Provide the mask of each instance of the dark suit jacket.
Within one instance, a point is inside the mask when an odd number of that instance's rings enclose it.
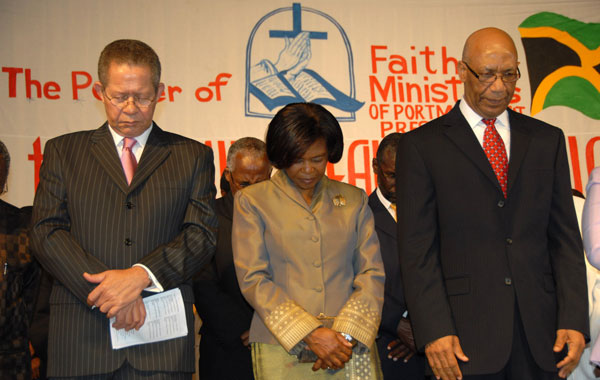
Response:
[[[385,290],[381,324],[378,332],[377,345],[384,379],[410,379],[415,380],[424,379],[424,358],[422,354],[415,355],[406,363],[402,360],[394,361],[386,357],[390,352],[387,348],[388,344],[398,338],[397,327],[406,309],[400,271],[397,244],[397,227],[396,222],[381,202],[375,191],[369,197],[369,206],[373,212],[375,223],[375,228],[380,244],[380,248],[386,276],[385,283]]]
[[[242,343],[240,337],[243,332],[249,330],[254,310],[250,306],[243,297],[239,288],[233,262],[232,241],[233,197],[229,191],[226,196],[216,200],[216,211],[219,223],[216,254],[209,264],[197,275],[194,281],[194,290],[196,310],[202,320],[200,350],[200,378],[207,380],[234,380],[253,379],[252,364],[250,351]]]
[[[375,223],[375,229],[379,239],[382,258],[386,276],[384,301],[381,324],[379,329],[380,333],[384,332],[397,337],[397,326],[406,308],[402,286],[397,246],[397,229],[396,222],[385,207],[381,203],[375,190],[369,197],[368,203],[374,215]]]
[[[34,206],[32,241],[36,256],[55,279],[50,299],[51,309],[49,333],[49,376],[82,376],[116,371],[126,360],[136,369],[147,370],[194,372],[193,292],[190,279],[214,254],[217,221],[214,212],[214,172],[212,151],[200,143],[162,130],[155,124],[149,137],[131,184],[127,185],[113,139],[106,123],[98,129],[67,134],[51,140],[46,144]],[[167,341],[116,350],[111,349],[109,322],[104,313],[86,306],[86,298],[95,286],[82,278],[82,272],[96,273],[111,269],[129,268],[135,263],[141,263],[150,269],[165,289],[178,287],[183,294],[188,324],[188,336]]]
[[[398,234],[401,266],[406,299],[417,343],[420,347],[440,337],[456,334],[470,362],[460,365],[464,375],[497,372],[506,364],[511,348],[515,307],[517,303],[530,349],[537,364],[546,371],[556,371],[555,360],[552,349],[557,329],[575,329],[589,337],[585,269],[581,241],[572,200],[569,171],[563,134],[561,130],[540,121],[509,110],[511,137],[508,177],[508,195],[505,199],[484,151],[457,105],[447,114],[407,134],[401,141],[397,156]]]

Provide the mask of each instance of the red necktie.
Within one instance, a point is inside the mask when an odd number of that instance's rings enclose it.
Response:
[[[137,143],[136,139],[132,138],[124,137],[123,142],[123,146],[121,158],[121,161],[126,178],[128,185],[130,184],[137,166],[137,162],[131,148]]]
[[[495,119],[482,119],[486,127],[484,134],[483,145],[484,150],[501,187],[505,198],[507,197],[507,183],[508,161],[504,143],[501,137],[495,127]]]

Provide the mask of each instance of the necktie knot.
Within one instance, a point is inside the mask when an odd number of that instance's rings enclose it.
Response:
[[[495,127],[495,118],[491,119],[482,119],[483,123],[488,127]]]
[[[134,138],[124,137],[123,142],[123,148],[131,150],[131,149],[137,142],[138,141]]]

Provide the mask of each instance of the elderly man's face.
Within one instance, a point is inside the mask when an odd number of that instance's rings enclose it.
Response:
[[[466,67],[465,63],[478,74],[515,73],[518,67],[517,54],[510,39],[488,33],[487,37],[483,35],[475,39],[469,47],[467,56],[459,66],[459,75],[464,84],[464,97],[471,108],[483,118],[494,118],[506,110],[514,94],[516,82],[506,83],[497,77],[492,83],[482,83]]]
[[[377,158],[373,158],[373,169],[377,176],[378,187],[385,198],[394,204],[396,202],[395,181],[395,160],[396,156],[394,148],[388,148],[383,152],[382,159],[378,160]]]
[[[233,170],[226,169],[225,176],[230,185],[231,191],[233,196],[238,191],[250,185],[269,179],[271,172],[271,166],[265,154],[261,156],[257,156],[254,154],[250,154],[246,151],[242,150],[236,154],[234,162]]]
[[[150,67],[143,65],[117,64],[113,62],[109,67],[108,74],[108,82],[104,88],[100,82],[95,83],[95,89],[102,96],[108,121],[111,127],[120,135],[126,137],[137,137],[150,127],[157,101],[164,89],[162,82],[156,92],[152,83],[152,75]],[[150,99],[154,100],[146,108],[136,104],[136,99]],[[129,98],[121,107],[110,102],[111,98]]]

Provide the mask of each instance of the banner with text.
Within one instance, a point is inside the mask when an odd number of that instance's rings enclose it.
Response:
[[[64,133],[99,127],[105,120],[103,107],[92,87],[97,78],[97,59],[104,45],[118,38],[141,39],[155,49],[161,60],[166,89],[153,118],[162,128],[199,140],[214,149],[217,183],[226,163],[226,152],[231,143],[244,135],[263,138],[269,120],[285,103],[307,101],[323,104],[340,120],[346,145],[342,161],[327,168],[329,177],[356,185],[371,193],[377,184],[370,164],[381,139],[390,132],[406,132],[448,112],[464,92],[456,70],[468,34],[485,26],[496,26],[510,33],[518,48],[521,76],[510,106],[513,110],[530,115],[562,128],[566,135],[573,187],[583,191],[591,168],[600,164],[600,57],[600,4],[597,0],[550,2],[540,0],[476,1],[409,0],[405,1],[316,0],[198,1],[82,1],[76,0],[40,1],[27,0],[0,2],[0,40],[4,50],[0,60],[0,137],[12,155],[7,192],[1,198],[16,205],[32,204],[46,140]]]

